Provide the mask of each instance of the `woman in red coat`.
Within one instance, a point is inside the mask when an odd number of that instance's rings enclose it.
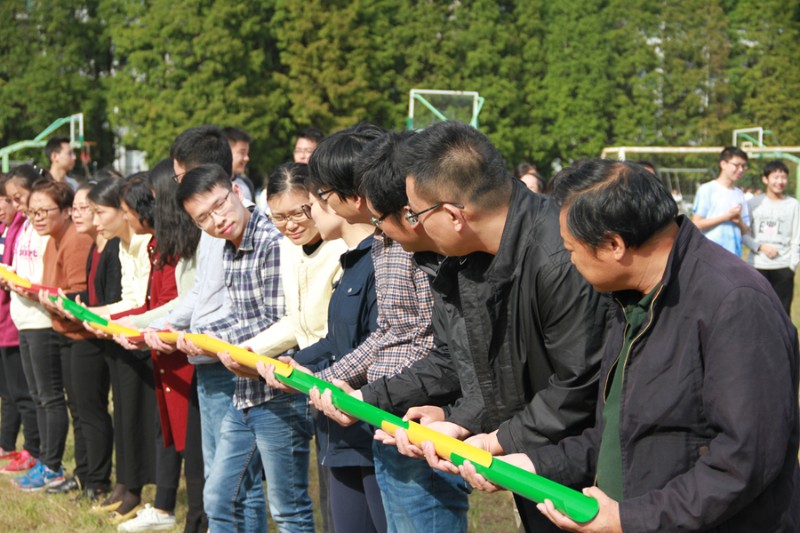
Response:
[[[203,512],[202,493],[204,478],[194,368],[180,351],[165,355],[151,350],[160,424],[161,441],[157,443],[156,458],[156,477],[157,491],[153,507],[148,507],[133,519],[119,526],[122,531],[175,524],[174,512],[182,458],[185,459],[185,470],[189,508],[185,531],[206,531],[207,523]],[[201,232],[175,203],[176,184],[172,178],[172,160],[164,160],[154,167],[147,179],[132,180],[123,191],[123,206],[134,232],[155,234],[148,246],[152,265],[146,304],[118,322],[141,330],[170,311],[184,291],[189,292],[194,282],[195,253]],[[125,339],[117,338],[122,345],[131,346]]]

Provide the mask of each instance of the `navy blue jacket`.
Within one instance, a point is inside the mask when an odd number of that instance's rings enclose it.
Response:
[[[328,332],[325,338],[295,354],[294,359],[302,365],[316,372],[328,367],[338,359],[348,354],[365,340],[377,327],[377,300],[375,290],[374,270],[371,252],[373,237],[369,236],[354,249],[343,254],[341,258],[343,273],[333,292],[328,310]],[[362,466],[372,466],[372,440],[373,431],[368,424],[361,422],[346,428],[319,413],[316,426],[320,460],[323,465],[329,467]]]

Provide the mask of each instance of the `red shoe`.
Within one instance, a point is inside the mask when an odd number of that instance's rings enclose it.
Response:
[[[12,450],[6,450],[0,447],[0,460],[5,460],[12,461],[16,460],[19,455],[19,452]]]
[[[0,470],[0,473],[5,474],[18,474],[26,471],[34,467],[38,461],[30,455],[26,449],[21,452],[19,452],[18,457]]]

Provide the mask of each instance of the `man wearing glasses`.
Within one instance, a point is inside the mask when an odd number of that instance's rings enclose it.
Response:
[[[205,504],[211,530],[228,530],[243,522],[245,509],[237,505],[232,516],[229,511],[232,495],[261,486],[261,464],[267,480],[270,510],[279,530],[314,532],[312,505],[308,490],[309,443],[312,432],[306,397],[273,390],[261,380],[237,377],[232,402],[222,420],[213,464],[206,483]],[[198,227],[210,235],[225,241],[222,263],[231,309],[231,315],[214,329],[228,343],[239,344],[265,330],[284,316],[284,300],[280,277],[280,259],[279,242],[282,236],[270,221],[256,210],[252,214],[233,190],[229,174],[216,164],[199,166],[187,172],[177,192],[177,199]],[[263,509],[254,530],[267,531],[266,509],[262,502]],[[252,466],[258,462],[258,468],[253,477]]]
[[[375,218],[384,217],[381,227],[414,253],[415,262],[433,277],[434,311],[434,350],[394,377],[374,381],[359,391],[364,400],[462,440],[478,433],[491,433],[499,442],[494,454],[539,447],[582,432],[593,420],[600,355],[606,320],[606,303],[575,270],[559,236],[558,211],[550,201],[527,190],[523,183],[510,177],[500,154],[487,138],[469,125],[444,121],[410,137],[397,149],[396,164],[405,179],[368,179],[363,185]],[[396,443],[402,454],[427,458],[431,466],[447,472],[458,472],[451,463],[438,460],[431,445],[419,450],[399,430]],[[516,499],[527,531],[549,531],[555,529],[527,499]],[[399,210],[403,215],[386,218],[385,213]],[[404,192],[406,206],[398,201]]]
[[[719,157],[720,174],[716,179],[701,185],[695,198],[692,221],[709,239],[738,256],[742,256],[742,235],[747,233],[750,223],[750,215],[743,191],[735,186],[747,169],[748,155],[736,146],[724,148]]]

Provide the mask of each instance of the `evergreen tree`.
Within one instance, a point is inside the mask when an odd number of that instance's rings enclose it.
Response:
[[[796,1],[764,0],[756,2],[749,0],[741,0],[731,15],[731,35],[733,50],[730,72],[734,87],[736,108],[733,116],[735,127],[760,126],[775,132],[780,143],[794,145],[800,143],[800,123],[796,120],[800,112],[800,102],[796,97],[800,89],[800,72],[793,63],[800,53],[800,3]],[[768,144],[775,144],[775,139],[769,139]]]
[[[12,0],[0,3],[0,16],[7,22],[0,50],[0,125],[2,129],[2,145],[33,138],[58,118],[83,112],[87,140],[97,143],[93,156],[107,162],[112,154],[111,136],[106,126],[105,94],[100,81],[109,71],[109,40],[97,13],[97,2],[81,0],[65,0],[57,3]],[[45,165],[43,150],[29,150],[15,156],[20,158],[28,156]],[[54,135],[64,135],[67,129],[57,131]]]

